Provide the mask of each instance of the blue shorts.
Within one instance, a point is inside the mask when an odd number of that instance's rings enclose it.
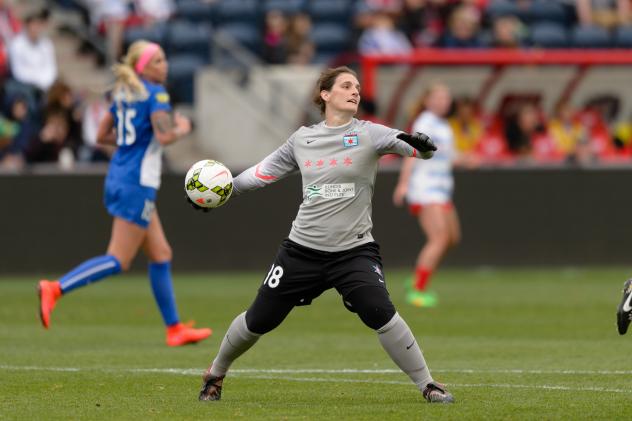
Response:
[[[143,228],[147,228],[155,208],[155,203],[157,194],[157,190],[152,188],[112,182],[106,181],[104,192],[104,203],[108,213],[114,217],[118,217],[138,225]]]

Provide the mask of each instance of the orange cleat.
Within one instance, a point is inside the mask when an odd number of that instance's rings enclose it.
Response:
[[[38,285],[38,292],[40,303],[40,318],[44,328],[48,329],[50,324],[50,315],[54,308],[58,299],[60,298],[62,294],[60,284],[58,281],[53,281],[41,280]]]
[[[186,324],[182,323],[178,323],[172,326],[167,327],[167,335],[166,342],[168,346],[179,346],[196,343],[208,337],[212,334],[212,330],[209,328],[201,328],[197,329],[192,327],[192,323],[190,322]]]

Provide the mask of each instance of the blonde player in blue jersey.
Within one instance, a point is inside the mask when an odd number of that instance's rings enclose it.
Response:
[[[419,307],[433,307],[437,301],[436,294],[427,290],[431,276],[450,247],[454,246],[460,241],[461,233],[458,215],[452,201],[453,181],[452,168],[456,156],[452,130],[445,117],[449,111],[452,99],[449,88],[441,83],[432,83],[422,98],[424,110],[418,116],[413,124],[413,131],[420,131],[429,135],[436,144],[438,151],[431,161],[422,161],[406,158],[401,168],[399,180],[393,195],[394,204],[400,206],[407,200],[410,211],[418,220],[420,226],[426,237],[427,241],[418,254],[413,282],[406,298],[409,303]]]
[[[166,341],[168,346],[178,346],[203,340],[212,333],[209,328],[195,329],[179,320],[172,284],[171,269],[172,250],[165,236],[155,204],[161,176],[162,147],[176,141],[191,131],[191,125],[188,119],[177,114],[172,117],[169,96],[162,85],[167,79],[168,63],[162,48],[156,44],[141,40],[131,45],[122,63],[116,65],[112,68],[116,79],[112,93],[113,103],[109,112],[101,122],[98,133],[98,143],[118,146],[111,161],[104,188],[104,200],[107,211],[114,217],[110,241],[106,254],[87,260],[55,281],[41,280],[38,287],[40,302],[40,315],[43,326],[48,329],[50,322],[50,315],[60,297],[76,289],[128,269],[141,247],[149,260],[149,277],[153,293],[166,327]]]
[[[258,341],[259,337],[278,327],[294,307],[309,305],[326,290],[333,288],[340,294],[345,307],[358,316],[362,323],[372,330],[385,351],[418,388],[424,398],[431,403],[451,403],[454,399],[444,386],[433,380],[419,345],[410,328],[396,310],[388,293],[379,247],[372,237],[372,199],[379,158],[391,152],[406,157],[431,158],[436,148],[427,136],[421,133],[409,134],[381,125],[354,118],[360,103],[360,86],[356,74],[346,66],[324,71],[317,82],[314,101],[325,118],[321,123],[299,129],[277,149],[257,164],[238,175],[233,181],[233,197],[264,187],[296,172],[301,172],[303,199],[287,239],[282,242],[251,306],[233,320],[220,346],[219,352],[204,376],[200,400],[219,400],[224,379],[232,363]]]

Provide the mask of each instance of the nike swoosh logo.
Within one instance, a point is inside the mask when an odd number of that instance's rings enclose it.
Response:
[[[319,139],[314,139],[312,140],[307,140],[307,142],[305,143],[310,144],[316,141],[317,140]]]
[[[415,344],[415,340],[413,338],[413,342],[408,346],[405,348],[408,350]]]
[[[385,281],[380,278],[378,278],[378,281],[382,283],[385,283],[383,282]]]
[[[627,298],[622,308],[624,312],[628,312],[632,310],[632,306],[630,305],[632,300],[632,293],[630,293]]]

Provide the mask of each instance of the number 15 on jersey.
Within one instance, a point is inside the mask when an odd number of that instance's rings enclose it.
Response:
[[[131,120],[136,116],[136,110],[128,108],[117,108],[116,112],[118,121],[117,128],[117,137],[116,142],[118,146],[128,146],[134,144],[136,137],[136,129]]]

